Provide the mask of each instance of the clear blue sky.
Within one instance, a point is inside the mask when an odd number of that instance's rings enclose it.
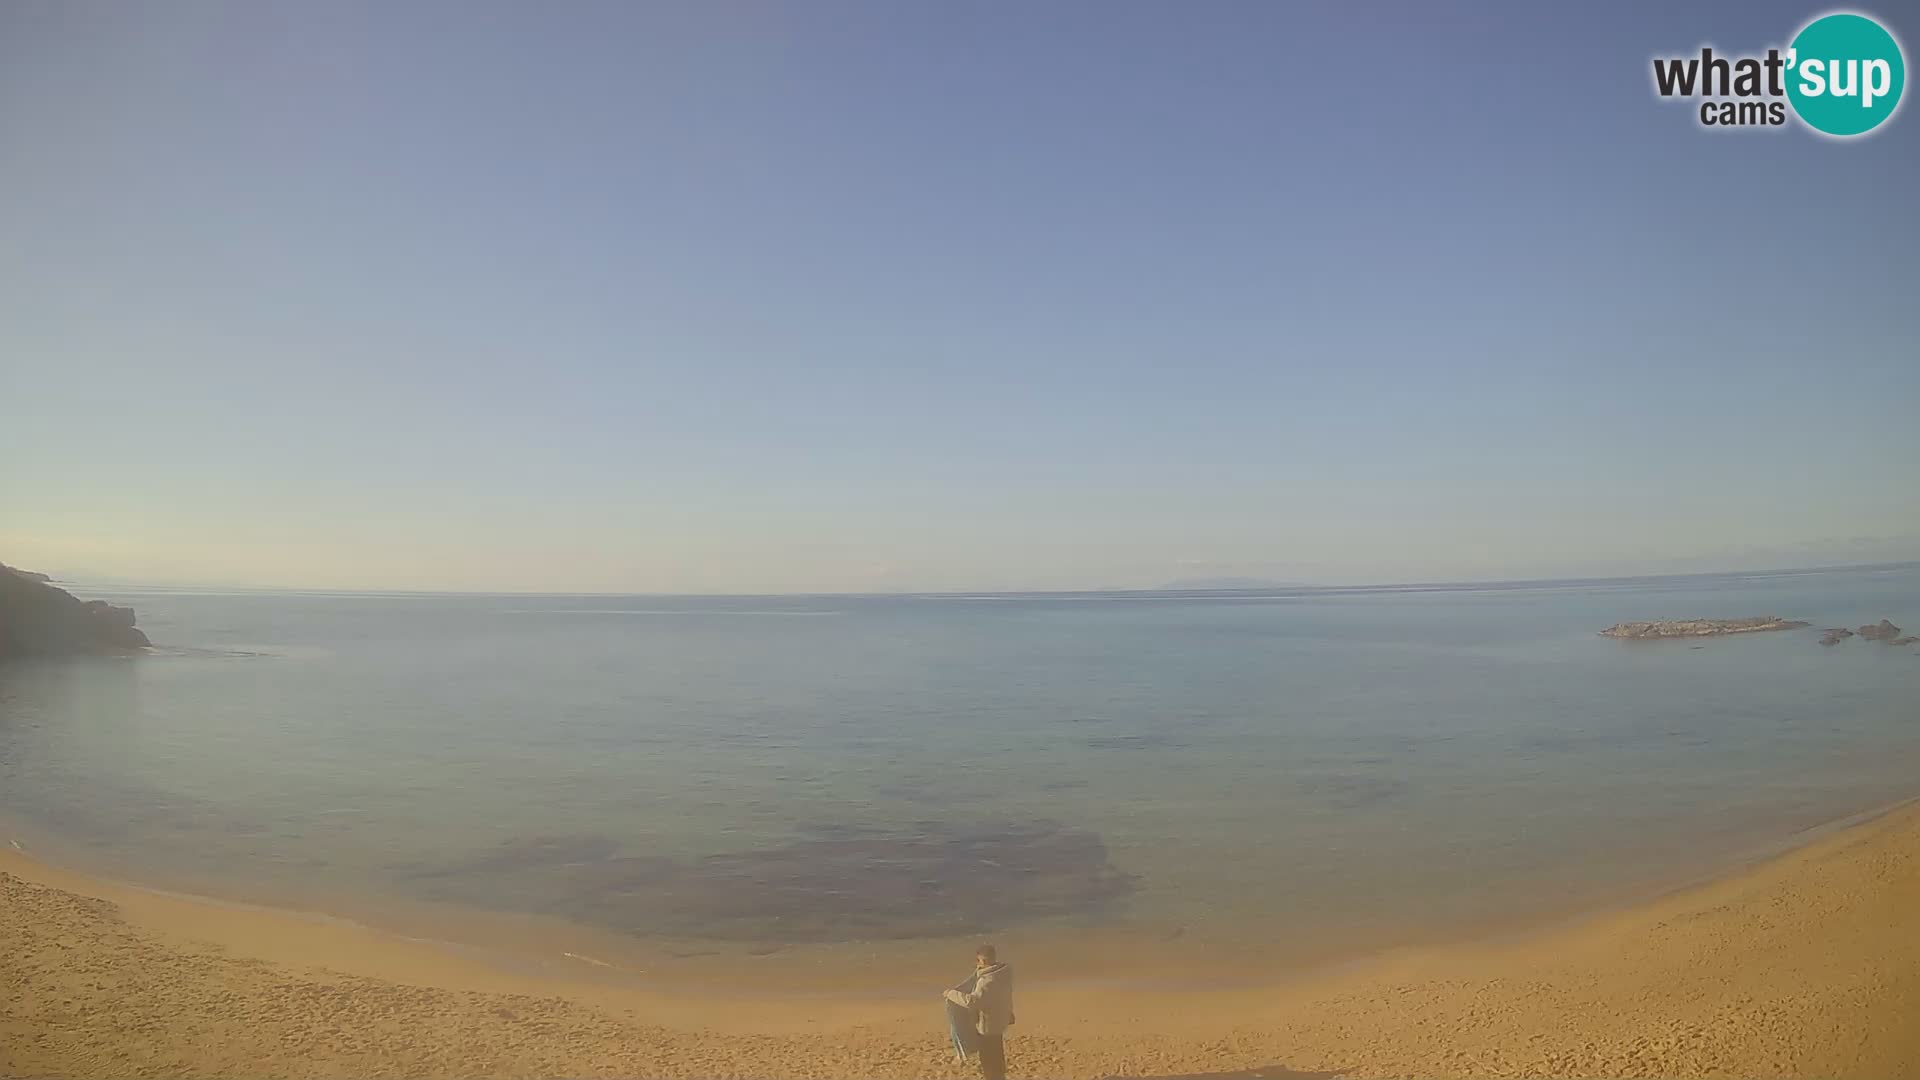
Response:
[[[1000,3],[330,4],[12,2],[0,12],[0,560],[66,573],[150,580],[400,588],[745,591],[1096,587],[1226,575],[1343,582],[1591,574],[1920,559],[1920,118],[1910,104],[1878,135],[1842,144],[1790,129],[1712,134],[1650,90],[1650,56],[1781,44],[1820,7],[1768,3],[1577,5]]]

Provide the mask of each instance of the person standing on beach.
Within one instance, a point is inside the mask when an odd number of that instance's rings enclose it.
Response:
[[[1004,1031],[1015,1022],[1013,1003],[1013,980],[1009,965],[997,961],[996,948],[990,944],[982,944],[976,950],[976,976],[971,990],[964,993],[956,989],[947,990],[944,995],[948,1001],[975,1014],[978,1035],[979,1063],[983,1080],[1004,1080],[1006,1073]]]

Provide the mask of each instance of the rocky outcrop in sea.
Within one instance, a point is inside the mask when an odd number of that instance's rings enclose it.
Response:
[[[1634,640],[1715,636],[1730,634],[1797,629],[1807,627],[1809,623],[1769,616],[1733,619],[1704,619],[1660,620],[1620,623],[1599,632],[1603,636]]]
[[[1910,635],[1903,636],[1903,629],[1883,617],[1877,624],[1863,625],[1855,630],[1842,627],[1830,628],[1824,631],[1820,643],[1824,646],[1833,646],[1850,637],[1857,636],[1864,640],[1876,640],[1895,646],[1902,646],[1920,642],[1920,636]]]

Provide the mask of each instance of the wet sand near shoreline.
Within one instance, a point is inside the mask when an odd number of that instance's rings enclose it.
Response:
[[[1645,903],[1503,940],[1402,949],[1264,984],[1195,989],[1194,973],[1156,967],[1127,982],[1063,981],[1009,953],[1023,980],[1009,1054],[1016,1077],[1319,1076],[1721,1076],[1920,1077],[1920,805],[1910,804],[1724,878]],[[13,852],[0,852],[0,1074],[11,1076],[332,1076],[941,1077],[968,1075],[951,1061],[933,999],[901,998],[891,985],[862,994],[860,970],[822,970],[816,994],[716,994],[658,983],[643,987],[546,971],[507,969],[476,954],[339,921],[155,892],[53,868]]]

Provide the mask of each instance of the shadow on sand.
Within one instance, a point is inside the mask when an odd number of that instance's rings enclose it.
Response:
[[[1264,1065],[1257,1068],[1236,1068],[1231,1072],[1182,1072],[1177,1076],[1104,1076],[1103,1080],[1339,1080],[1344,1072],[1303,1072],[1297,1068],[1287,1068],[1282,1065]]]

